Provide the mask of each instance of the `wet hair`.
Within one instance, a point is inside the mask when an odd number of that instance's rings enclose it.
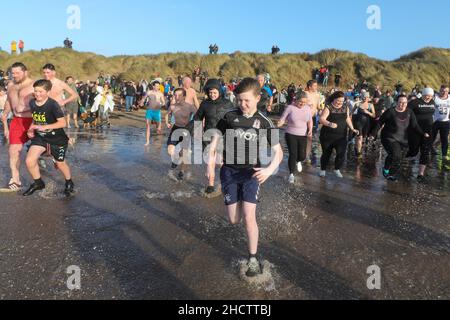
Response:
[[[45,65],[44,66],[42,69],[43,70],[47,70],[56,71],[56,69],[54,65],[49,63]]]
[[[408,101],[408,97],[404,94],[400,94],[397,98],[397,102],[398,102],[400,98],[406,98]]]
[[[183,97],[186,97],[187,93],[185,89],[183,88],[176,88],[178,89],[174,90],[174,94],[177,92],[182,92]]]
[[[26,66],[22,63],[21,62],[17,62],[15,63],[10,67],[13,68],[22,68],[20,69],[24,72],[28,70]]]
[[[337,91],[335,92],[329,96],[328,101],[329,105],[330,104],[337,99],[344,98],[345,96],[344,92],[340,91]]]
[[[313,85],[319,83],[315,80],[309,80],[307,83],[307,87],[309,88],[313,86]]]
[[[440,88],[441,90],[444,89],[448,89],[449,87],[449,85],[444,84],[440,86],[442,87]]]
[[[303,99],[307,99],[308,97],[307,93],[303,91],[301,91],[296,94],[296,99],[297,101]]]
[[[67,78],[66,76],[66,81],[68,81],[70,79],[74,79],[73,76],[68,76]]]
[[[261,89],[259,83],[256,79],[250,78],[244,78],[239,84],[236,88],[235,91],[235,95],[238,95],[247,92],[252,91],[255,96],[259,96],[261,91]]]
[[[33,84],[33,88],[39,87],[42,88],[48,92],[49,91],[52,89],[52,85],[51,81],[43,79],[39,80],[38,80]]]

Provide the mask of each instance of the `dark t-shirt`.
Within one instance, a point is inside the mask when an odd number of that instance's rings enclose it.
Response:
[[[136,93],[136,88],[135,90],[134,86],[130,85],[127,85],[125,91],[126,91],[126,95],[129,96],[134,96]]]
[[[398,112],[395,108],[391,108],[385,111],[377,124],[377,132],[382,126],[381,138],[384,140],[396,141],[404,145],[408,145],[408,132],[413,131],[417,134],[422,135],[424,134],[417,122],[415,115],[411,110],[407,109],[403,112]]]
[[[217,129],[221,131],[224,140],[223,157],[224,165],[230,167],[238,169],[251,169],[262,165],[266,165],[271,161],[267,150],[262,150],[261,143],[266,141],[268,146],[275,146],[279,144],[279,131],[273,124],[271,120],[263,115],[259,111],[249,118],[245,117],[240,109],[236,109],[225,114],[223,118],[217,123]],[[267,157],[262,159],[260,152]]]
[[[49,98],[42,106],[38,106],[35,99],[30,100],[30,106],[33,120],[36,125],[50,125],[56,123],[59,118],[64,118],[64,114],[60,106],[55,100]],[[43,132],[36,131],[36,135],[34,139],[43,139],[46,143],[56,145],[60,145],[62,146],[67,144],[69,139],[65,133],[64,129],[60,129],[50,130]]]
[[[408,105],[408,109],[413,111],[417,119],[419,125],[423,131],[430,134],[432,130],[434,119],[433,117],[435,112],[435,103],[433,99],[428,103],[425,103],[422,98],[411,101]]]

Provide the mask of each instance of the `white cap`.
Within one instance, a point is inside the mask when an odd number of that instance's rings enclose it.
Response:
[[[422,96],[433,96],[434,94],[434,90],[431,88],[424,88],[422,92]]]

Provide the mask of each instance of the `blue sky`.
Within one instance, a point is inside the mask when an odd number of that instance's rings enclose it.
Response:
[[[223,1],[191,0],[150,1],[136,0],[131,1],[115,0],[26,0],[11,1],[2,8],[3,29],[0,33],[0,47],[9,50],[11,40],[23,39],[27,49],[51,48],[62,45],[62,41],[69,36],[74,43],[74,48],[80,51],[90,51],[109,56],[121,54],[151,54],[165,52],[207,52],[210,43],[217,43],[223,52],[230,53],[236,51],[267,52],[275,43],[285,52],[307,52],[314,53],[327,48],[333,48],[365,53],[376,58],[391,60],[426,46],[450,48],[450,6],[448,0],[431,0],[427,1],[411,0],[345,0],[341,1],[321,0],[312,1],[292,0],[263,1],[249,0],[227,0]],[[381,10],[381,30],[369,30],[365,24],[370,15],[365,12],[370,5],[378,5]],[[77,5],[81,11],[81,30],[68,30],[67,25],[69,5]]]

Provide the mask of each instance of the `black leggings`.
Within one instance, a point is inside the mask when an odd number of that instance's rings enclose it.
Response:
[[[297,163],[306,160],[307,142],[307,136],[298,136],[286,133],[285,137],[289,153],[289,170],[292,175],[296,170]]]
[[[409,146],[409,150],[407,156],[415,157],[420,151],[420,155],[419,164],[422,165],[427,165],[431,163],[431,151],[433,142],[432,137],[426,138],[415,133],[410,133]],[[428,133],[431,135],[431,132]]]
[[[347,137],[342,137],[338,138],[331,136],[321,136],[320,141],[322,148],[323,153],[321,159],[321,170],[325,171],[331,157],[334,148],[336,151],[335,166],[335,170],[340,170],[344,164],[347,147]]]
[[[442,152],[442,156],[445,157],[448,153],[448,145],[449,141],[448,137],[450,130],[450,121],[445,122],[439,121],[438,121],[434,123],[433,128],[433,135],[432,133],[433,142],[435,142],[437,137],[438,132],[440,135],[441,144]]]
[[[394,140],[382,139],[381,142],[388,155],[386,157],[384,169],[389,170],[389,174],[393,176],[397,174],[401,166],[402,161],[407,152],[408,148],[408,145],[403,145],[398,142]]]

